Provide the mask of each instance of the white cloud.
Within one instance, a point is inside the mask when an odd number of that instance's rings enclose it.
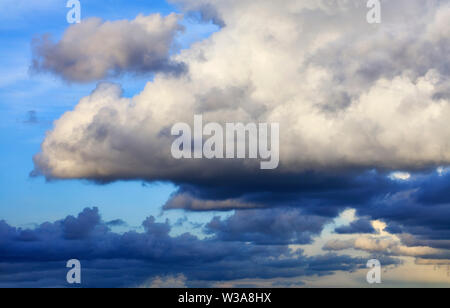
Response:
[[[449,171],[450,173],[450,168],[438,167],[437,170],[438,175],[441,176],[442,176],[448,173]]]
[[[406,181],[410,179],[411,178],[411,174],[406,172],[395,172],[391,174],[390,177],[393,180],[401,180]]]

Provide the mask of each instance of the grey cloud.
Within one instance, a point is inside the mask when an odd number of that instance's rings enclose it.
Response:
[[[68,81],[81,82],[89,82],[125,73],[144,74],[142,73],[164,72],[178,74],[186,69],[185,64],[170,60],[170,53],[175,36],[184,28],[178,24],[179,16],[173,14],[166,17],[157,14],[146,16],[140,15],[132,21],[124,20],[110,22],[95,18],[90,18],[70,27],[64,34],[60,41],[55,44],[48,35],[33,39],[33,70],[40,72],[49,72],[59,76]]]
[[[120,219],[115,219],[117,220],[113,220],[106,223],[107,226],[110,227],[119,227],[123,226],[123,227],[127,226],[127,223],[124,221]]]
[[[329,240],[323,247],[323,249],[327,251],[337,251],[349,249],[354,247],[354,240]]]
[[[286,245],[295,244],[302,245],[312,243],[312,236],[320,234],[325,224],[331,222],[331,220],[320,216],[305,215],[298,209],[281,209],[251,210],[244,210],[238,211],[232,216],[225,220],[215,217],[206,227],[207,232],[216,236],[218,240],[231,241],[249,242],[257,244]]]
[[[64,238],[71,240],[80,239],[84,239],[88,237],[100,223],[100,218],[97,207],[93,209],[87,209],[80,213],[77,218],[72,216],[68,216],[62,223],[62,229]]]
[[[371,220],[366,218],[362,218],[352,222],[349,226],[345,226],[341,227],[335,229],[335,232],[339,234],[344,234],[365,233],[374,233],[376,232],[372,225]]]
[[[168,210],[179,209],[183,209],[193,211],[207,211],[211,210],[222,211],[229,211],[235,209],[249,209],[262,208],[265,206],[257,203],[246,202],[241,200],[234,199],[222,200],[209,200],[199,199],[187,194],[182,193],[173,195],[164,205],[164,209]]]
[[[204,22],[211,22],[216,25],[220,27],[224,27],[227,25],[214,5],[208,1],[198,0],[169,0],[169,2],[180,6],[183,11],[188,12],[188,15],[192,17],[200,20]]]
[[[421,239],[417,237],[410,234],[404,233],[402,234],[398,234],[399,238],[400,237],[403,244],[410,247],[417,246],[429,246],[440,249],[445,249],[450,250],[450,239],[440,239],[435,240],[425,239]]]

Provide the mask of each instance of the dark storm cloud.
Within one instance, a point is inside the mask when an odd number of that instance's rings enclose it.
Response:
[[[92,234],[96,227],[100,225],[100,216],[97,207],[93,209],[86,209],[81,213],[76,218],[72,216],[68,216],[61,224],[64,238],[70,240],[81,240],[86,238]]]
[[[256,242],[272,241],[307,240],[309,236],[303,237],[298,233],[299,238],[295,239],[296,226],[290,226],[292,233],[288,238],[279,237],[274,233],[264,235],[260,233],[253,234],[252,231],[260,229],[258,222],[264,222],[268,226],[276,222],[277,217],[270,218],[270,213],[281,214],[286,207],[294,208],[293,213],[301,213],[302,217],[320,217],[320,221],[325,217],[332,218],[337,217],[344,209],[355,208],[360,219],[347,226],[336,228],[338,234],[365,233],[375,233],[370,220],[380,220],[387,223],[387,231],[396,234],[411,234],[425,246],[448,249],[448,241],[450,237],[450,226],[448,222],[450,217],[449,191],[450,175],[432,171],[425,173],[413,173],[409,180],[397,180],[382,172],[370,171],[370,172],[339,174],[334,175],[313,173],[286,177],[275,176],[270,179],[262,176],[250,177],[236,177],[223,184],[218,180],[205,183],[199,182],[195,185],[181,185],[179,190],[166,204],[165,209],[181,208],[193,211],[226,210],[237,209],[237,214],[226,221],[214,220],[208,227],[221,238],[238,240],[239,236],[243,239]]]
[[[374,233],[370,220],[381,220],[387,224],[387,231],[400,236],[404,245],[411,247],[418,246],[426,246],[438,249],[450,249],[449,241],[450,237],[450,204],[448,196],[448,190],[450,178],[448,174],[435,172],[414,174],[408,181],[390,181],[393,185],[387,190],[381,189],[363,202],[351,206],[357,210],[357,215],[363,218],[354,222],[349,226],[337,228],[336,232],[341,234],[352,233]],[[441,256],[446,256],[444,252]]]
[[[312,241],[312,236],[317,235],[321,232],[325,224],[331,222],[331,220],[323,217],[303,215],[299,209],[283,209],[278,209],[238,211],[232,216],[224,220],[217,217],[212,220],[206,227],[207,233],[214,234],[218,240],[227,241],[249,242],[261,245],[269,245],[310,244]]]
[[[371,220],[366,218],[356,220],[349,225],[347,226],[343,226],[335,229],[335,232],[339,234],[354,234],[361,233],[365,234],[370,233],[374,233],[376,232],[372,225]]]
[[[363,171],[349,170],[345,173],[336,172],[332,173],[308,172],[300,174],[282,175],[260,173],[254,176],[242,174],[226,176],[222,174],[215,179],[208,181],[195,181],[191,184],[179,184],[179,189],[165,205],[165,209],[184,209],[193,211],[224,210],[258,208],[280,207],[284,206],[301,208],[305,214],[324,216],[334,218],[344,209],[350,207],[358,207],[371,202],[381,196],[412,188],[412,183],[406,182],[393,181],[389,178],[387,173],[374,171]]]
[[[105,223],[109,227],[114,227],[127,226],[127,223],[124,221],[120,219],[115,219],[117,220],[113,220]]]
[[[450,173],[446,173],[441,175],[435,174],[426,178],[418,190],[415,194],[415,198],[420,202],[426,204],[446,204],[450,203]]]
[[[418,237],[408,234],[399,234],[399,238],[400,237],[403,244],[410,247],[428,246],[433,247],[439,249],[443,249],[450,250],[450,240],[448,239],[434,240],[429,240],[419,239]]]
[[[399,192],[373,202],[358,207],[358,214],[370,216],[373,219],[378,219],[384,221],[388,224],[388,231],[398,234],[402,233],[406,233],[414,235],[422,239],[435,240],[446,240],[450,239],[450,226],[448,222],[450,215],[450,204],[431,204],[421,203],[417,200],[413,191],[408,191],[404,192]]]
[[[214,282],[249,278],[256,279],[292,278],[302,276],[331,274],[336,270],[352,271],[364,266],[367,260],[329,254],[318,257],[307,257],[300,251],[294,252],[286,246],[255,245],[236,241],[224,241],[220,239],[227,231],[222,228],[217,236],[211,239],[201,240],[189,234],[185,234],[175,237],[170,236],[171,227],[168,222],[158,224],[152,216],[143,222],[144,233],[129,232],[120,234],[112,233],[101,220],[97,208],[83,210],[78,217],[70,216],[54,223],[45,223],[32,230],[24,230],[12,227],[0,221],[0,286],[65,286],[65,262],[71,259],[79,259],[82,263],[84,287],[104,286],[109,287],[137,286],[155,275],[183,274],[191,281],[203,281],[207,285]],[[287,238],[293,233],[286,229],[281,222],[283,215],[280,211],[280,225],[272,224],[271,229],[276,234],[274,238]],[[320,229],[321,222],[313,222],[301,228],[300,232],[308,230],[315,232]],[[256,227],[249,227],[249,232],[261,233],[270,237],[268,233]],[[302,219],[298,217],[290,218],[288,214],[287,221]],[[288,235],[280,236],[285,230]]]

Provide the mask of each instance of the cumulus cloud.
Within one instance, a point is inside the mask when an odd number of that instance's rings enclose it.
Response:
[[[91,18],[69,27],[59,42],[54,43],[48,35],[37,38],[33,41],[33,69],[42,72],[49,72],[59,76],[68,81],[81,82],[89,82],[125,73],[133,73],[137,74],[153,72],[162,72],[177,73],[182,72],[185,68],[184,64],[170,60],[170,53],[175,36],[183,29],[179,24],[180,15],[172,14],[166,17],[157,14],[148,16],[140,15],[135,20],[104,21],[98,18]]]
[[[364,18],[367,9],[357,1],[307,1],[289,0],[281,7],[270,1],[234,1],[230,3],[210,0],[201,2],[213,6],[227,24],[210,38],[196,44],[174,57],[174,61],[186,63],[189,68],[189,75],[174,77],[159,74],[134,98],[123,98],[118,85],[101,84],[93,94],[81,100],[75,110],[67,113],[58,121],[43,143],[42,151],[35,159],[37,170],[50,178],[83,178],[104,180],[139,179],[175,181],[189,174],[205,179],[232,172],[255,174],[258,165],[248,161],[222,162],[174,160],[170,154],[171,144],[170,127],[177,122],[192,123],[194,113],[202,113],[206,122],[281,122],[281,165],[279,173],[356,168],[380,168],[408,170],[450,164],[449,130],[447,123],[450,107],[449,102],[442,93],[447,89],[450,72],[446,66],[450,36],[443,21],[450,10],[446,1],[433,1],[434,5],[416,0],[384,3],[384,11],[389,12],[380,26],[368,25]],[[174,15],[164,18],[158,17],[139,17],[135,22],[103,23],[95,20],[70,28],[65,37],[70,43],[86,27],[98,28],[100,33],[111,27],[122,29],[119,25],[142,24],[148,19],[160,26],[169,24],[161,33],[173,33],[177,27]],[[74,61],[61,61],[68,65],[68,75],[95,77],[104,73],[105,69],[97,69],[96,61],[88,61],[84,69]],[[115,43],[135,32],[126,30],[111,32],[100,36]],[[55,48],[49,48],[57,53],[43,62],[44,66],[55,67],[50,61],[58,59],[60,50],[66,50],[64,38]],[[76,60],[95,48],[68,48]],[[154,62],[142,61],[141,52],[131,67],[149,68]],[[110,59],[107,49],[101,55],[100,67]],[[224,104],[221,96],[210,93],[225,93],[228,103]],[[406,23],[402,15],[405,8],[410,20]],[[117,60],[115,51],[111,58]],[[167,51],[167,43],[161,50]]]
[[[80,213],[77,218],[72,216],[68,216],[62,223],[62,229],[64,238],[71,240],[84,239],[88,237],[95,229],[99,224],[100,222],[100,218],[97,207],[93,209],[87,209]]]

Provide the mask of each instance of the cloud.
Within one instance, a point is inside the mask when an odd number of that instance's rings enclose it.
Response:
[[[106,223],[107,226],[110,227],[126,227],[127,225],[128,224],[124,221],[120,219],[115,219],[117,220],[113,220]]]
[[[211,22],[216,25],[220,27],[225,27],[226,25],[223,19],[220,15],[215,6],[211,2],[207,1],[202,1],[194,0],[196,1],[186,0],[169,0],[169,2],[180,6],[182,10],[188,12],[189,16],[200,20],[204,22]]]
[[[364,236],[363,236],[350,240],[330,240],[324,247],[324,249],[330,251],[337,251],[349,249],[353,249],[360,250],[372,253],[376,253],[394,256],[410,256],[414,257],[431,255],[435,255],[439,253],[439,251],[430,247],[408,247],[403,245],[398,241],[392,238],[379,238]]]
[[[434,203],[431,205],[420,200],[421,195],[427,187],[428,180],[435,177],[432,174],[422,185],[415,183],[416,187],[409,190],[394,192],[387,196],[380,196],[370,202],[358,207],[358,214],[364,216],[369,216],[374,220],[383,220],[387,225],[387,231],[394,234],[410,234],[415,236],[420,240],[426,240],[430,241],[429,245],[433,247],[432,243],[437,244],[438,241],[444,241],[450,239],[450,229],[447,222],[447,218],[450,214],[450,207],[448,203],[444,204]]]
[[[373,221],[372,224],[373,228],[377,230],[378,234],[374,235],[370,235],[368,231],[367,233],[360,232],[359,236],[348,239],[333,239],[327,242],[323,248],[326,251],[339,251],[351,249],[363,251],[374,254],[390,256],[413,257],[427,259],[437,259],[444,260],[448,259],[450,255],[450,251],[446,249],[439,249],[431,247],[424,242],[417,241],[413,235],[405,233],[401,234],[392,234],[388,232],[388,225],[380,221]]]
[[[169,222],[159,223],[152,216],[143,221],[144,233],[138,233],[133,231],[120,234],[112,232],[101,219],[96,208],[87,208],[76,217],[69,216],[65,219],[51,223],[47,222],[34,229],[21,229],[12,227],[0,221],[0,287],[23,286],[43,287],[48,286],[67,286],[65,279],[67,260],[75,258],[81,260],[83,275],[83,287],[172,286],[197,284],[207,286],[220,282],[248,279],[278,279],[317,275],[329,275],[336,271],[353,271],[364,266],[367,260],[340,255],[328,254],[312,257],[304,255],[301,250],[293,252],[287,245],[256,245],[239,241],[223,241],[219,237],[200,239],[189,234],[173,237],[169,235],[171,228]],[[288,214],[280,212],[279,224],[272,224],[271,229],[276,236],[286,232],[288,237],[292,231],[286,229],[281,221],[291,219]],[[320,226],[313,223],[302,227],[302,231],[309,229],[314,233]],[[270,236],[267,232],[251,226],[252,232]],[[225,232],[222,227],[221,234]]]
[[[181,275],[175,276],[155,277],[147,282],[140,287],[142,288],[186,288],[186,278],[184,275],[180,274]]]
[[[133,20],[105,21],[98,18],[91,18],[84,20],[80,23],[69,27],[59,42],[54,43],[47,34],[33,40],[33,70],[40,72],[50,72],[68,81],[79,82],[90,82],[125,73],[133,73],[138,74],[158,72],[173,73],[180,73],[186,68],[183,64],[170,60],[170,53],[175,36],[184,28],[178,24],[180,16],[174,14],[164,17],[158,14],[148,16],[140,15]]]
[[[372,171],[362,173],[350,171],[346,174],[331,174],[311,172],[296,174],[282,175],[274,174],[270,177],[259,171],[255,175],[238,173],[226,175],[222,174],[208,181],[194,180],[194,184],[185,184],[181,182],[178,191],[174,193],[165,205],[165,209],[183,209],[191,211],[223,210],[280,207],[284,206],[293,207],[301,207],[306,213],[335,218],[345,207],[352,207],[357,208],[370,202],[375,198],[398,191],[411,189],[413,183],[394,182],[388,178],[386,174]]]
[[[88,237],[95,229],[99,225],[100,217],[98,211],[98,207],[93,209],[86,209],[81,213],[76,218],[72,216],[68,216],[62,223],[62,229],[64,238],[71,240],[84,239]]]
[[[232,210],[237,208],[242,209],[252,209],[257,208],[262,206],[255,203],[246,203],[236,199],[220,200],[205,200],[197,199],[188,194],[177,193],[168,200],[164,206],[164,209],[168,210],[171,209],[183,209],[193,211],[206,211],[210,210],[223,211],[227,211]]]
[[[390,175],[390,177],[391,179],[396,180],[401,180],[405,181],[410,179],[411,175],[408,173],[400,172],[396,172]]]
[[[42,145],[42,152],[35,157],[36,170],[49,178],[66,179],[77,178],[110,181],[126,179],[178,181],[192,175],[187,181],[206,180],[231,174],[257,175],[257,164],[245,160],[239,161],[174,160],[170,153],[173,137],[168,134],[172,125],[179,122],[192,123],[194,113],[202,113],[206,122],[281,122],[281,164],[276,173],[299,173],[311,170],[326,172],[337,170],[359,169],[420,170],[450,163],[450,147],[446,141],[450,138],[447,122],[450,106],[444,96],[436,97],[448,84],[449,71],[446,67],[448,34],[442,20],[449,10],[445,2],[437,1],[431,6],[417,0],[383,4],[388,13],[380,26],[374,27],[363,20],[367,9],[359,1],[335,2],[289,0],[282,8],[271,1],[237,1],[226,4],[211,0],[201,2],[214,7],[227,24],[210,38],[196,44],[171,59],[187,64],[189,74],[181,76],[157,75],[140,94],[132,98],[123,98],[118,85],[102,84],[89,96],[82,99],[74,110],[61,117]],[[177,17],[172,15],[164,19],[157,17],[139,17],[135,22],[104,23],[94,20],[69,29],[65,37],[77,36],[84,27],[95,27],[94,34],[119,25],[139,24],[148,19],[158,19],[157,25],[169,24],[169,30],[161,33],[174,33]],[[110,68],[107,48],[101,55],[100,66],[87,64],[87,68],[73,71],[68,65],[68,75],[97,77]],[[123,33],[135,32],[126,30],[101,36],[113,42],[123,42]],[[138,52],[137,62],[130,65],[138,70],[152,67],[153,61],[148,65]],[[77,47],[70,50],[76,61],[90,48]],[[409,22],[405,25],[402,13],[406,6]],[[92,50],[102,50],[106,43]],[[229,104],[222,104],[224,94]],[[64,38],[57,46],[64,46]],[[167,43],[162,49],[166,55]]]
[[[345,234],[364,233],[375,233],[376,231],[372,225],[372,223],[369,219],[363,218],[357,220],[353,222],[348,226],[343,226],[335,229],[335,232],[339,234]]]
[[[207,233],[215,235],[217,239],[224,241],[233,241],[248,242],[261,245],[289,245],[293,244],[302,245],[312,243],[312,237],[320,234],[325,224],[332,221],[324,217],[307,215],[303,215],[299,209],[267,209],[265,210],[248,210],[238,211],[232,216],[222,221],[219,217],[214,218],[206,227]]]
[[[419,258],[416,260],[416,264],[423,265],[434,265],[439,267],[440,266],[446,266],[446,267],[450,266],[450,259],[446,260],[441,260],[425,259]]]

